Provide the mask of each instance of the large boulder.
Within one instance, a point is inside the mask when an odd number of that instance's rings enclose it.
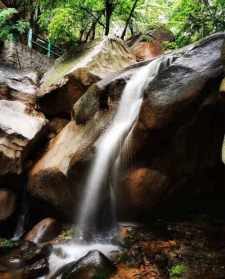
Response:
[[[102,79],[108,75],[115,73],[128,66],[135,63],[135,58],[121,40],[112,38],[107,38],[102,41],[93,42],[80,47],[80,49],[71,50],[70,52],[57,60],[55,64],[44,76],[41,81],[39,92],[38,91],[39,103],[41,109],[44,113],[53,116],[61,114],[69,114],[74,104],[86,90],[89,86],[97,81]]]
[[[4,100],[0,100],[0,175],[4,175],[9,173],[13,173],[20,174],[23,169],[23,165],[24,161],[28,155],[34,143],[38,140],[40,136],[43,132],[45,127],[46,127],[47,121],[43,114],[37,112],[29,105],[18,101]]]
[[[108,77],[96,83],[83,95],[75,105],[73,114],[76,124],[72,122],[68,124],[58,136],[52,146],[32,170],[29,182],[29,189],[32,194],[53,204],[63,209],[67,207],[81,189],[78,185],[85,173],[83,161],[89,157],[91,152],[82,152],[82,146],[86,146],[85,150],[89,151],[95,143],[102,130],[97,128],[102,118],[101,113],[107,114],[108,109],[117,104],[125,85],[133,75],[146,66],[151,70],[152,64],[158,67],[153,79],[148,83],[144,92],[143,102],[138,121],[133,130],[133,135],[128,149],[129,155],[133,160],[133,164],[127,164],[127,169],[121,169],[121,178],[118,196],[120,207],[128,211],[133,208],[136,212],[150,209],[161,203],[178,188],[185,187],[195,181],[199,181],[205,171],[213,170],[221,161],[221,151],[224,133],[224,104],[219,94],[219,85],[224,73],[224,53],[225,33],[218,33],[183,49],[160,56],[154,63],[150,61],[142,62],[121,71],[112,77]],[[81,133],[81,131],[91,131],[88,133]],[[200,190],[201,185],[197,184]]]

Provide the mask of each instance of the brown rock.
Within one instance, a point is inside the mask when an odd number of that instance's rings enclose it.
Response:
[[[30,106],[19,101],[0,100],[0,174],[3,175],[9,173],[15,173],[20,174],[23,168],[23,163],[25,159],[28,154],[30,149],[35,141],[37,141],[46,126],[47,122],[43,114],[37,112]]]
[[[61,118],[54,118],[49,121],[49,137],[52,138],[54,137],[61,132],[61,131],[69,122],[69,120]]]
[[[25,239],[25,240],[35,242],[33,243],[38,243],[50,241],[54,239],[59,233],[61,228],[60,227],[60,226],[55,219],[51,218],[45,218],[33,227],[31,231],[26,234]]]
[[[132,52],[136,57],[137,61],[141,61],[154,58],[162,54],[162,49],[160,43],[157,41],[153,41],[151,42],[140,42],[135,44],[132,48]]]
[[[14,193],[9,190],[5,190],[1,189],[0,192],[0,222],[5,220],[12,215],[15,210],[16,206],[16,199]]]
[[[74,50],[57,60],[54,66],[46,73],[41,81],[41,85],[38,93],[41,110],[46,114],[50,115],[69,114],[74,104],[83,94],[89,86],[97,81],[130,65],[135,62],[135,58],[121,40],[109,38],[111,39],[106,39],[100,42],[96,42],[83,46],[79,49]]]
[[[119,202],[118,202],[120,206],[120,210],[123,211],[129,208],[135,216],[135,212],[139,212],[144,211],[155,206],[158,202],[164,192],[167,188],[169,184],[169,177],[158,170],[144,167],[140,167],[138,168],[134,168],[129,170],[127,174],[123,177],[120,183]],[[133,214],[130,212],[131,216]]]
[[[113,111],[97,113],[93,119],[89,121],[87,125],[76,125],[74,121],[69,122],[63,130],[58,135],[50,145],[47,151],[41,159],[36,163],[31,172],[29,178],[28,189],[31,194],[50,203],[55,206],[63,212],[71,216],[72,211],[71,208],[76,200],[73,193],[79,191],[78,184],[79,184],[84,167],[85,161],[90,156],[93,145],[98,137],[108,124],[112,117]],[[75,174],[75,179],[70,177]]]

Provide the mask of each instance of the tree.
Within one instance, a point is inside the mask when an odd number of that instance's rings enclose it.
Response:
[[[18,12],[16,9],[12,8],[9,8],[5,9],[1,9],[0,12],[0,39],[3,40],[14,40],[18,39],[20,35],[24,33],[28,28],[29,25],[28,22],[24,21],[25,20],[20,20],[16,17],[18,13]]]
[[[114,6],[113,4],[113,0],[105,0],[105,23],[106,21],[105,26],[105,35],[107,36],[109,34],[110,28],[110,24],[111,18],[113,11]]]

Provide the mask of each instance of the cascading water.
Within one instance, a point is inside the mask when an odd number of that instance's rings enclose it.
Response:
[[[117,172],[112,168],[115,168],[115,162],[119,160],[120,152],[122,146],[137,119],[142,103],[144,90],[158,72],[161,58],[158,58],[147,65],[142,67],[128,82],[122,94],[118,109],[112,123],[100,138],[98,144],[96,152],[96,156],[89,174],[78,218],[78,225],[82,239],[89,238],[92,233],[92,238],[96,236],[98,231],[97,222],[98,224],[99,210],[102,214],[105,210],[101,208],[101,201],[100,196],[105,193],[101,192],[109,177],[113,180],[113,175]],[[108,184],[108,188],[108,192],[111,190]]]
[[[99,237],[99,219],[105,214],[104,222],[111,223],[111,228],[116,225],[115,219],[113,218],[113,214],[107,215],[110,211],[105,209],[105,203],[102,208],[102,195],[106,194],[111,199],[109,203],[112,207],[115,202],[113,199],[113,192],[111,188],[111,183],[115,186],[121,159],[121,151],[124,144],[132,133],[135,121],[137,120],[141,106],[145,89],[154,78],[160,70],[161,61],[165,58],[161,57],[140,68],[137,72],[128,82],[123,92],[118,109],[112,122],[106,131],[100,138],[97,146],[96,155],[85,186],[85,190],[79,213],[76,229],[78,226],[80,230],[80,241],[75,241],[67,245],[61,245],[55,246],[56,251],[61,249],[62,258],[57,252],[53,252],[49,259],[51,274],[67,263],[80,258],[90,251],[96,249],[109,256],[111,251],[118,250],[117,246],[111,244],[108,238]],[[92,241],[87,243],[87,239]]]

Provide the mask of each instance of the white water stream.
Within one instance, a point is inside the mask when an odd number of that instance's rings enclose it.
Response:
[[[101,137],[98,144],[95,159],[88,177],[83,199],[79,213],[78,226],[81,232],[81,238],[85,237],[86,232],[96,233],[99,229],[95,227],[98,216],[97,212],[99,212],[100,200],[101,194],[105,195],[102,191],[108,177],[113,176],[113,167],[116,160],[119,157],[121,148],[126,138],[138,117],[142,103],[144,90],[158,72],[160,64],[158,60],[161,58],[159,58],[138,70],[136,74],[128,82],[122,94],[118,109],[112,123]],[[105,191],[110,191],[108,184],[108,189]],[[112,181],[113,177],[111,177]]]

